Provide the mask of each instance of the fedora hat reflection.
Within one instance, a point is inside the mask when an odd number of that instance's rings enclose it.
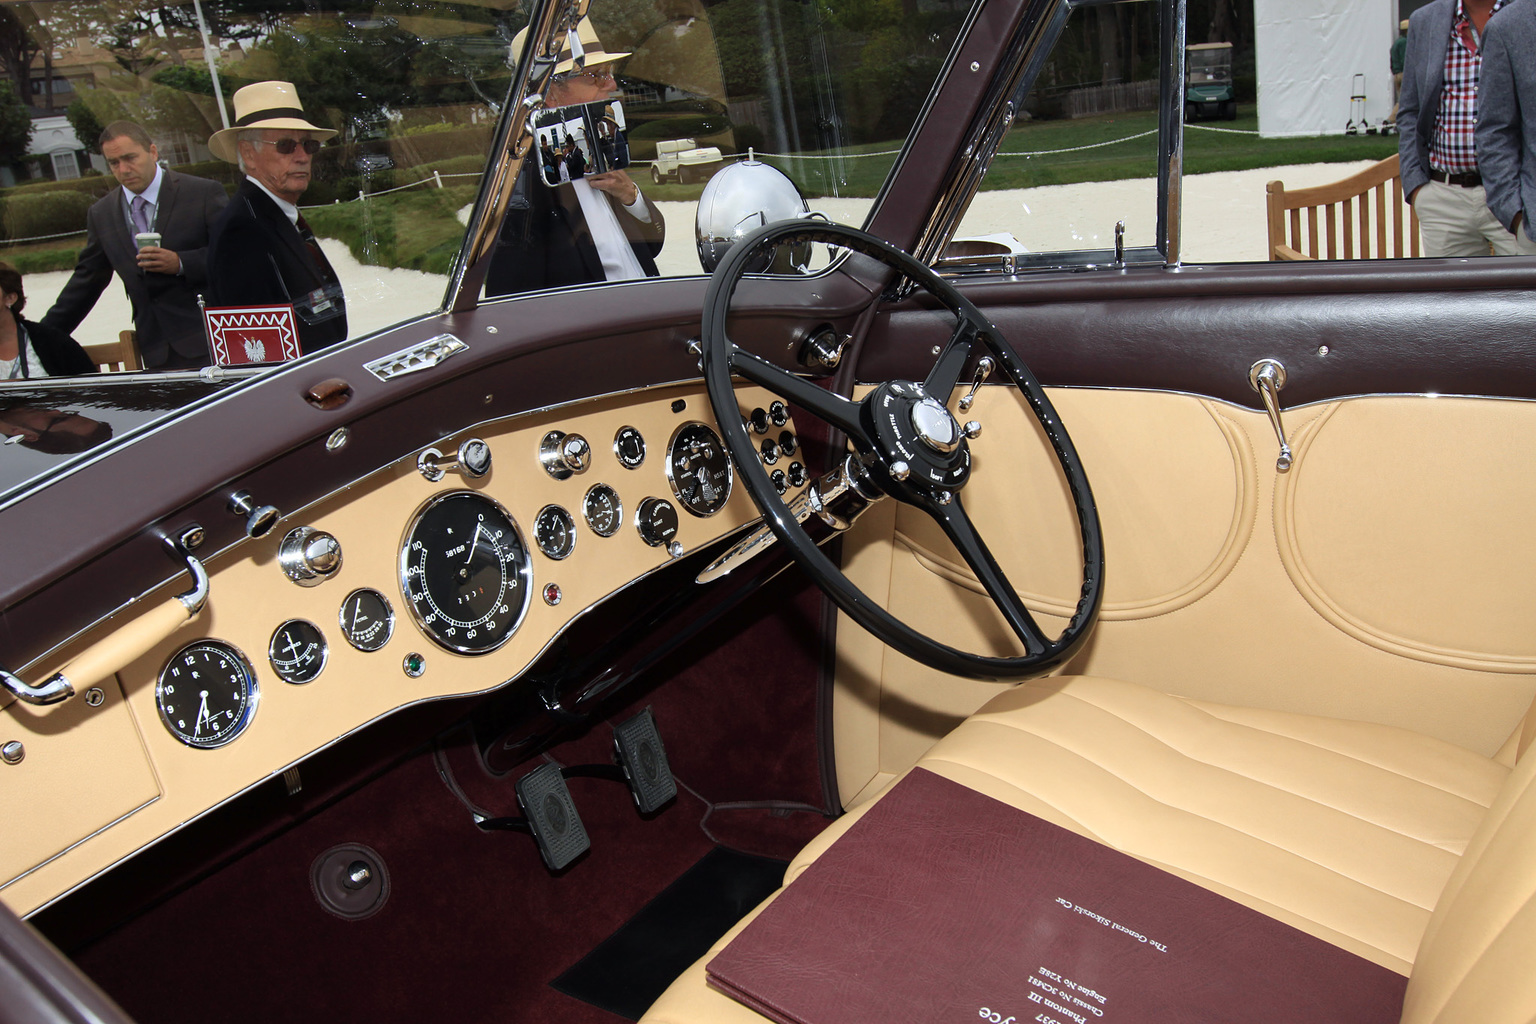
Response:
[[[282,81],[264,81],[245,86],[235,92],[232,98],[235,116],[234,126],[212,134],[207,145],[213,155],[227,162],[238,162],[238,133],[252,129],[293,129],[313,133],[322,141],[337,135],[335,130],[315,126],[305,118],[295,85]]]
[[[581,54],[574,54],[568,32],[562,37],[559,60],[554,73],[559,75],[618,61],[630,56],[629,52],[609,52],[605,50],[590,17],[582,17],[578,24],[577,33]],[[522,55],[529,29],[525,27],[515,35],[510,48],[511,62],[515,65]]]

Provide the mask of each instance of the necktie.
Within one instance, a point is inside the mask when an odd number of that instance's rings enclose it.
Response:
[[[296,226],[316,267],[322,278],[329,282],[335,282],[337,278],[335,273],[322,251],[315,236],[301,212],[296,222]]]
[[[152,231],[149,215],[149,204],[142,195],[133,197],[130,205],[133,222],[137,233],[147,233]]]

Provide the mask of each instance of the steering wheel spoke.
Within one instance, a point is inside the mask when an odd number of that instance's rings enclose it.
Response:
[[[860,420],[858,404],[815,385],[753,354],[733,346],[731,350],[731,367],[734,372],[763,387],[839,429],[862,448],[870,447],[867,432]]]
[[[1023,643],[1028,655],[1039,655],[1049,647],[1050,643],[999,565],[963,508],[960,495],[956,494],[953,502],[930,512],[970,567],[1015,634]]]
[[[976,323],[967,316],[961,315],[953,335],[924,381],[922,386],[924,393],[947,406],[959,382],[979,336],[980,329]]]

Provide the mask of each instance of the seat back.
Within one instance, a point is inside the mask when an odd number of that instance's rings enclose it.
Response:
[[[1420,255],[1420,231],[1415,211],[1403,199],[1398,156],[1394,155],[1357,174],[1337,182],[1311,188],[1287,190],[1281,181],[1270,181],[1267,186],[1268,248],[1270,260],[1401,258]]]
[[[88,357],[103,370],[110,372],[119,370],[129,372],[142,369],[142,363],[137,345],[136,330],[122,330],[116,342],[104,342],[81,345]]]
[[[1525,1024],[1536,1019],[1536,971],[1531,968],[1536,949],[1536,796],[1536,757],[1524,757],[1509,777],[1443,891],[1424,934],[1407,987],[1403,1024]]]

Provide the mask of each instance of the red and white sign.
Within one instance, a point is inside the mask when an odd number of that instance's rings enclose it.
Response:
[[[296,359],[301,355],[292,305],[280,305],[233,307],[209,307],[204,310],[212,364],[223,366],[281,362]]]

